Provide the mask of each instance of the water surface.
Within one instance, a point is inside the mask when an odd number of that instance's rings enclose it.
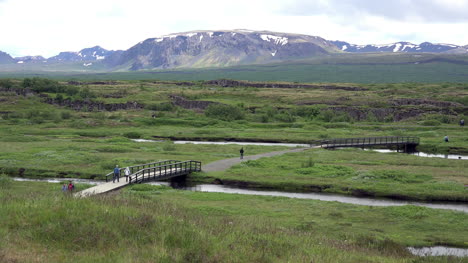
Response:
[[[468,249],[456,248],[447,247],[441,246],[437,246],[433,247],[421,247],[423,248],[408,247],[408,249],[413,255],[420,256],[449,256],[464,257],[468,257]]]

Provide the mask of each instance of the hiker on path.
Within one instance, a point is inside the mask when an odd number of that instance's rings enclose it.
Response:
[[[68,185],[68,191],[71,193],[74,189],[74,185],[71,180]]]
[[[449,142],[449,137],[446,135],[444,138],[445,143],[446,142]]]
[[[113,178],[113,183],[115,183],[116,178],[118,183],[119,182],[120,170],[117,164],[115,168],[114,167]]]
[[[461,125],[459,126],[464,126],[465,122],[464,124],[464,119],[462,119],[463,120],[460,120],[459,124]]]
[[[240,150],[240,159],[243,159],[244,151],[243,146]]]
[[[129,167],[126,167],[124,171],[124,174],[126,178],[126,182],[128,182],[128,178],[131,172],[130,171]]]
[[[66,183],[65,182],[62,186],[62,192],[66,193],[65,192],[67,191],[68,187]]]

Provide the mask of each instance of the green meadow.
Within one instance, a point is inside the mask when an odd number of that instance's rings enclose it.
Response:
[[[284,198],[180,191],[161,186],[135,185],[114,193],[85,199],[77,199],[61,192],[59,184],[23,182],[15,182],[0,176],[0,215],[2,219],[0,223],[0,261],[5,262],[323,262],[466,262],[466,258],[440,257],[426,258],[413,256],[406,250],[406,246],[448,245],[466,247],[466,233],[468,219],[465,213],[410,206],[384,208],[348,205],[338,203]],[[77,185],[78,190],[86,188],[86,185]]]
[[[318,83],[305,87],[283,88],[243,86],[227,87],[206,84],[202,81],[187,82],[138,80],[112,81],[58,81],[38,78],[0,79],[0,219],[0,262],[466,262],[466,258],[444,257],[425,258],[413,256],[406,250],[407,246],[443,245],[466,248],[467,220],[465,213],[410,206],[394,207],[370,207],[308,200],[181,191],[163,187],[137,185],[105,195],[86,199],[76,199],[62,193],[59,184],[11,181],[10,177],[49,177],[102,179],[115,165],[126,166],[165,160],[197,160],[203,163],[238,157],[240,145],[175,144],[170,140],[245,141],[309,143],[332,138],[388,136],[418,136],[422,142],[417,148],[423,152],[468,155],[467,129],[458,125],[460,119],[466,119],[468,85],[463,83],[424,84],[420,83],[368,84]],[[219,182],[256,188],[304,192],[316,191],[349,195],[432,201],[468,201],[468,161],[417,157],[400,153],[385,154],[359,149],[311,149],[302,152],[244,162],[223,172],[197,173],[187,177],[191,182]],[[287,149],[282,146],[250,146],[244,146],[246,156]],[[189,101],[209,101],[212,105],[202,109],[173,104],[174,95]],[[152,142],[135,142],[134,139],[156,140]],[[89,185],[77,185],[79,191]],[[447,134],[449,142],[442,141]]]

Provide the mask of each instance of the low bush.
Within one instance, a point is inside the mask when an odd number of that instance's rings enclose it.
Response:
[[[123,134],[124,136],[124,137],[132,139],[136,139],[141,138],[141,134],[137,132],[128,132]]]
[[[235,106],[220,104],[210,104],[205,111],[206,116],[211,118],[218,119],[226,121],[239,120],[244,119],[244,114],[239,107]]]

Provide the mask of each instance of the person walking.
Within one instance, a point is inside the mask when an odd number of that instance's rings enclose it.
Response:
[[[464,119],[462,119],[463,120],[460,120],[459,124],[461,125],[459,126],[464,126],[465,122],[464,124]]]
[[[240,150],[240,159],[243,159],[244,151],[243,146]]]
[[[126,182],[128,182],[128,178],[131,172],[130,171],[129,167],[126,167],[124,171],[124,174],[126,178]]]
[[[68,189],[68,190],[71,194],[74,189],[74,185],[71,180],[70,182],[69,180]]]
[[[446,135],[444,138],[445,143],[446,142],[449,142],[449,137]]]
[[[68,187],[66,183],[65,182],[62,186],[62,192],[66,193],[65,192],[67,191]]]
[[[116,178],[118,183],[119,182],[120,170],[118,165],[116,165],[115,169],[114,167],[113,178],[113,183],[115,183]]]

